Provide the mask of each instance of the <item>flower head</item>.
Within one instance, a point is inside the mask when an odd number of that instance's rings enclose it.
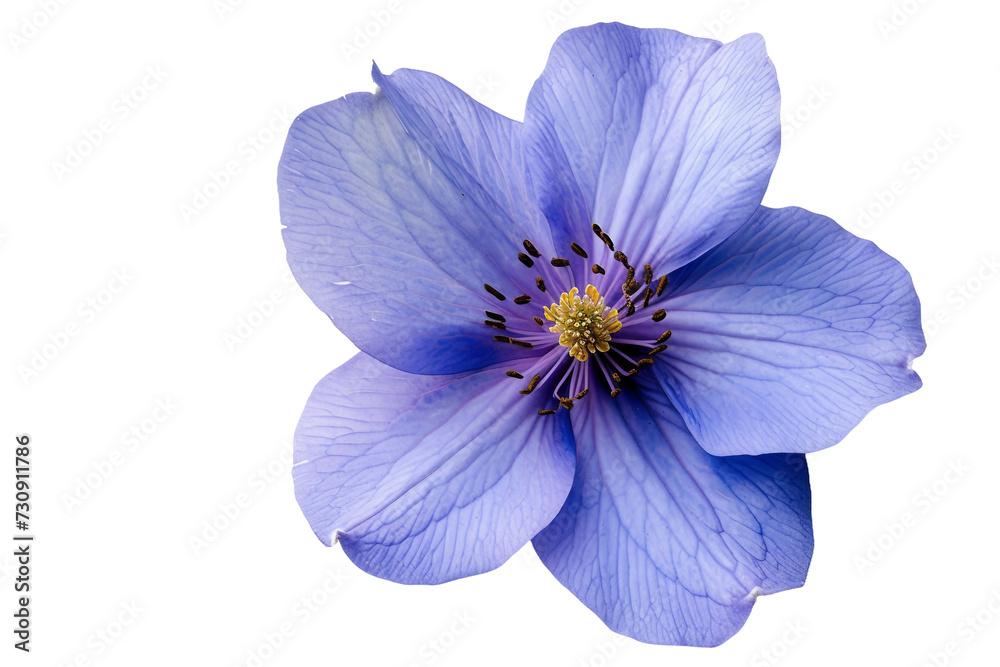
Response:
[[[904,268],[870,242],[856,238],[827,218],[797,208],[771,209],[760,206],[779,148],[779,99],[775,73],[758,35],[725,44],[668,31],[604,24],[569,31],[560,37],[529,97],[523,124],[497,115],[435,75],[409,70],[373,73],[379,92],[353,94],[302,113],[290,130],[279,169],[279,191],[289,263],[301,287],[362,352],[318,383],[295,433],[296,496],[312,528],[326,545],[338,540],[355,564],[378,577],[405,583],[438,583],[495,569],[530,540],[545,566],[613,630],[648,642],[694,645],[721,644],[743,625],[757,596],[803,585],[813,546],[806,453],[836,444],[874,407],[918,389],[920,381],[909,365],[924,349],[917,298]]]

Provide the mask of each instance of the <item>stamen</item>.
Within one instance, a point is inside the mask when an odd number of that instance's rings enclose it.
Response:
[[[618,372],[612,372],[612,377],[616,383],[619,383],[623,380]]]
[[[537,258],[541,257],[541,253],[537,250],[529,240],[525,239],[523,242],[523,245],[528,254],[537,259]]]
[[[515,345],[525,348],[529,349],[533,348],[532,343],[523,340],[511,339],[510,342]]]
[[[666,313],[664,309],[660,309],[655,311],[651,317],[652,320],[656,322],[662,321],[666,317]]]
[[[652,356],[661,352],[667,349],[667,345],[659,345],[651,350],[647,354],[647,356]]]
[[[613,389],[612,389],[610,393],[611,397],[616,397],[621,393],[622,389],[617,387]]]
[[[536,285],[541,292],[545,293],[546,291],[546,286],[544,281],[542,277],[537,277],[536,280]]]
[[[595,274],[605,275],[605,269],[598,264],[594,263],[592,267],[592,272]]]
[[[644,273],[645,271],[644,280],[644,284],[648,286],[652,283],[653,273],[651,265],[647,263],[644,267]]]
[[[624,282],[625,285],[629,285],[634,281],[635,275],[635,271],[634,267],[629,266],[628,269],[627,276]]]
[[[484,311],[487,317],[494,320],[501,322],[506,322],[506,318],[502,315],[488,310]]]
[[[650,287],[647,287],[644,293],[643,304],[643,308],[648,307],[650,299],[654,293]]]
[[[568,259],[557,257],[550,259],[550,263],[555,267],[567,267],[571,265]]]
[[[581,399],[589,393],[589,388],[584,388],[583,390],[578,393],[574,396],[574,400],[579,400]]]
[[[573,408],[574,404],[573,399],[560,397],[558,399],[560,403],[565,409],[570,410]]]
[[[484,321],[485,326],[486,325],[499,330],[506,330],[505,324],[488,320]]]
[[[659,297],[662,293],[665,288],[668,284],[668,279],[667,275],[663,275],[659,280],[656,291],[656,296]]]
[[[519,391],[520,394],[525,395],[531,394],[536,387],[539,383],[541,379],[540,375],[536,374],[529,382],[526,388]]]
[[[535,321],[538,326],[544,326],[544,321],[541,317],[535,316],[533,316],[533,320]]]
[[[524,305],[530,303],[531,297],[525,294],[513,298],[513,302],[518,305]]]
[[[518,257],[519,261],[527,267],[532,268],[534,264],[533,260],[527,255],[523,253],[518,253]]]
[[[661,344],[665,342],[670,338],[672,334],[672,330],[668,330],[661,334],[657,340],[657,344]]]
[[[627,255],[620,251],[615,251],[614,258],[617,261],[621,263],[625,266],[630,268],[629,266],[628,259]]]
[[[579,246],[576,242],[571,243],[571,248],[575,254],[585,259],[589,257],[587,253],[581,246]]]
[[[605,233],[601,232],[599,236],[606,245],[610,250],[614,251],[614,244],[611,238]]]
[[[595,234],[599,237],[602,235],[603,231],[601,227],[596,223],[592,223],[591,227]]]
[[[506,297],[500,292],[488,284],[483,284],[486,291],[501,301],[505,301]]]
[[[654,363],[654,360],[649,358],[643,358],[638,361],[637,366],[640,368],[644,366],[651,365]]]
[[[494,338],[495,341],[505,343],[511,343],[512,339],[508,336],[495,335]]]
[[[642,285],[634,280],[632,280],[622,287],[626,294],[630,296],[634,295]],[[630,271],[632,270],[630,267]]]
[[[538,414],[541,415],[551,415],[556,413],[556,410],[548,409],[544,410],[538,410]]]
[[[522,375],[516,371],[511,370],[507,370],[505,374],[509,377],[517,379],[523,379],[523,375]]]

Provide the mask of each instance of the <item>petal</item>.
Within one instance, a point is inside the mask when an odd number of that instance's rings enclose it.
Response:
[[[486,282],[510,298],[535,286],[521,270],[516,281],[507,271],[515,271],[517,248],[505,245],[497,228],[502,219],[465,191],[474,181],[458,183],[435,163],[403,126],[384,94],[357,93],[307,110],[292,124],[279,167],[279,194],[288,260],[296,279],[310,297],[361,350],[398,369],[422,373],[454,373],[529,354],[519,347],[494,343],[489,329],[483,326],[484,310],[504,312],[502,303],[483,290]],[[480,136],[482,142],[496,146],[494,171],[476,174],[486,180],[509,168],[501,162],[514,152],[512,121],[496,121],[462,134],[462,139]],[[454,115],[449,123],[474,122]]]
[[[775,210],[762,207],[750,222],[728,240],[672,276],[663,306],[668,317],[647,333],[673,330],[667,349],[653,366],[662,386],[699,442],[712,454],[720,455],[815,451],[837,443],[874,407],[917,390],[922,382],[909,364],[925,350],[919,302],[907,270],[872,243],[855,237],[828,218],[795,207]]]
[[[542,208],[552,225],[585,236],[592,221],[601,225],[624,252],[649,252],[644,259],[662,273],[683,266],[727,237],[747,221],[761,201],[778,154],[780,142],[780,101],[775,72],[759,35],[748,35],[726,45],[668,30],[644,30],[617,24],[603,24],[567,31],[556,41],[545,69],[530,94],[525,116],[525,133],[532,179]]]
[[[313,391],[296,431],[294,477],[296,497],[315,534],[327,545],[338,539],[353,562],[372,575],[402,583],[438,583],[491,570],[507,560],[556,515],[571,486],[574,466],[572,435],[565,415],[541,417],[537,413],[539,396],[520,396],[517,382],[495,369],[462,376],[414,375],[395,370],[361,353],[325,377]]]
[[[808,474],[805,457],[797,454],[715,458],[705,452],[691,436],[679,415],[653,383],[639,375],[616,400],[603,395],[572,415],[578,458],[574,484],[565,505],[555,520],[532,541],[537,552],[551,572],[614,631],[650,643],[715,647],[730,637],[745,623],[757,596],[802,586],[813,549]]]

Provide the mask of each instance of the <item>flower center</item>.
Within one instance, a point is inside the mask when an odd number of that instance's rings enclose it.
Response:
[[[562,294],[559,301],[544,309],[545,318],[555,324],[549,328],[550,332],[560,334],[558,341],[560,345],[569,348],[569,354],[580,362],[586,362],[590,354],[607,353],[610,349],[611,334],[620,330],[622,325],[618,318],[618,311],[606,306],[604,298],[593,285],[588,285],[581,299],[578,288],[574,287],[567,293]]]

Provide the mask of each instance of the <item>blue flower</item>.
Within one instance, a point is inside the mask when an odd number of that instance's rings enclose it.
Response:
[[[775,71],[757,34],[724,44],[671,31],[602,23],[560,35],[528,100],[523,124],[496,114],[436,75],[412,70],[373,74],[379,92],[353,94],[305,111],[291,127],[279,168],[281,214],[289,264],[303,290],[362,351],[317,384],[295,431],[296,499],[317,536],[328,546],[337,540],[354,563],[375,576],[407,584],[435,584],[496,569],[529,541],[555,577],[615,631],[651,643],[711,646],[727,640],[743,625],[757,596],[802,586],[814,548],[806,454],[838,443],[873,407],[912,392],[921,384],[909,364],[924,351],[918,300],[906,269],[873,244],[855,237],[827,218],[798,208],[770,209],[760,205],[779,151],[779,94]]]

